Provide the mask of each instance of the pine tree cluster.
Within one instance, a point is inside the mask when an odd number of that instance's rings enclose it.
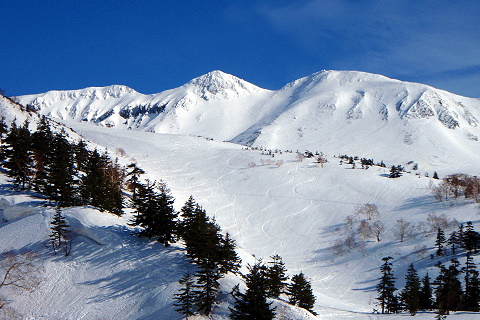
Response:
[[[425,310],[438,309],[439,314],[443,315],[447,314],[451,311],[463,310],[468,311],[478,312],[480,308],[479,304],[480,300],[480,285],[479,274],[473,261],[471,254],[467,252],[467,257],[465,267],[460,268],[460,264],[457,259],[453,258],[447,268],[440,262],[436,265],[439,269],[439,274],[432,284],[429,274],[420,279],[412,263],[408,269],[405,278],[405,288],[397,295],[395,285],[395,278],[393,275],[391,257],[382,258],[383,263],[380,269],[382,275],[380,281],[377,286],[378,298],[382,313],[394,313],[404,310],[408,311],[411,315],[415,315],[419,310]],[[464,273],[464,287],[459,276]]]
[[[90,151],[83,141],[73,142],[68,139],[65,132],[53,132],[49,122],[44,116],[38,124],[35,132],[31,133],[28,120],[20,128],[14,120],[8,130],[3,120],[0,121],[1,148],[0,159],[7,174],[12,180],[15,188],[25,190],[34,189],[62,206],[85,205],[91,205],[118,215],[123,214],[123,197],[122,193],[123,175],[123,170],[118,163],[111,161],[107,154],[101,154],[96,150]]]

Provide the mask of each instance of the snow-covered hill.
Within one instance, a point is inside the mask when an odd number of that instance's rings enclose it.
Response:
[[[123,85],[20,97],[22,103],[29,103],[41,113],[60,120],[85,138],[119,156],[121,164],[136,162],[152,180],[163,179],[172,190],[178,209],[191,194],[220,225],[236,239],[244,262],[253,262],[253,256],[267,258],[275,253],[282,256],[291,275],[303,271],[312,282],[317,301],[315,309],[321,319],[383,319],[381,315],[373,315],[381,257],[392,256],[398,289],[403,286],[406,269],[412,262],[422,276],[428,272],[433,279],[438,274],[437,262],[447,262],[451,257],[433,257],[435,232],[431,221],[445,214],[447,234],[456,229],[456,222],[472,221],[479,231],[478,204],[463,198],[442,203],[435,200],[429,186],[439,182],[427,176],[435,170],[442,176],[459,171],[478,176],[480,169],[479,134],[480,104],[478,100],[458,96],[423,85],[392,80],[381,76],[355,72],[325,71],[297,80],[276,91],[264,90],[237,78],[217,71],[195,79],[181,87],[153,95],[143,95]],[[174,311],[172,298],[178,288],[177,280],[188,267],[178,247],[167,249],[130,237],[125,218],[117,218],[90,208],[71,208],[66,213],[77,234],[71,258],[53,257],[44,246],[52,210],[43,208],[33,197],[10,192],[3,179],[0,204],[7,222],[0,224],[0,247],[3,252],[13,249],[32,250],[41,254],[35,261],[43,267],[46,280],[31,294],[13,296],[11,306],[28,319],[181,319]],[[355,207],[366,203],[376,204],[380,214],[370,222],[381,222],[385,229],[378,243],[373,236],[360,237],[358,217],[350,227],[345,218],[353,213]],[[413,171],[396,180],[387,178],[388,168],[372,166],[367,171],[344,163],[334,156],[345,153],[385,161],[387,165],[400,164]],[[278,301],[279,319],[307,320],[313,317]],[[298,160],[295,149],[324,152],[329,162],[321,166],[310,159]],[[394,228],[400,218],[412,225],[411,234],[401,243]],[[280,149],[274,156],[221,140]],[[224,301],[215,311],[215,319],[226,319],[229,305]],[[223,280],[221,289],[226,292],[240,279],[232,276]],[[465,320],[479,316],[463,312],[450,317]],[[426,312],[415,319],[432,319],[434,315]],[[399,319],[408,315],[391,315],[384,318]],[[465,263],[465,254],[459,254],[460,263]]]
[[[231,75],[218,71],[214,71],[193,80],[178,88],[151,95],[144,95],[124,86],[114,86],[68,91],[53,91],[42,94],[18,97],[23,104],[29,104],[40,113],[59,119],[92,122],[103,126],[133,129],[152,132],[196,135],[248,145],[297,150],[309,149],[371,157],[392,162],[405,162],[412,160],[424,166],[432,164],[440,168],[437,157],[447,159],[456,166],[471,168],[471,163],[479,163],[480,101],[456,95],[424,85],[393,80],[379,75],[349,71],[323,71],[295,81],[276,91],[265,90]]]

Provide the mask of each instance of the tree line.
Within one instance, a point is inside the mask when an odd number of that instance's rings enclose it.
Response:
[[[479,302],[480,298],[480,286],[479,273],[474,262],[471,254],[467,252],[466,262],[464,267],[460,267],[459,261],[455,258],[452,259],[448,267],[439,262],[435,266],[439,268],[439,274],[433,282],[427,273],[421,280],[413,264],[410,265],[405,276],[405,287],[397,294],[395,284],[395,278],[393,272],[392,257],[386,257],[382,259],[383,263],[380,268],[381,272],[381,277],[379,282],[376,287],[378,294],[377,299],[381,308],[381,313],[396,313],[402,310],[408,311],[411,315],[415,315],[419,310],[425,310],[438,309],[439,314],[443,315],[447,314],[451,311],[463,310],[477,312],[480,310]],[[463,272],[464,276],[463,287],[460,276]]]
[[[34,132],[29,131],[30,123],[26,120],[20,127],[14,120],[8,128],[3,119],[0,120],[0,136],[2,144],[0,150],[0,163],[16,189],[27,190],[34,190],[41,193],[48,199],[56,202],[62,207],[78,205],[91,205],[118,215],[123,214],[124,201],[122,191],[124,172],[117,161],[112,161],[106,152],[101,154],[97,149],[90,151],[84,141],[70,141],[64,131],[54,132],[47,118],[43,117],[38,123]]]

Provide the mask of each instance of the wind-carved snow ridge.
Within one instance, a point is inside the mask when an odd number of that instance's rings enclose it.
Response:
[[[204,100],[217,99],[221,98],[226,99],[238,98],[251,93],[259,92],[260,88],[239,78],[236,77],[218,70],[215,70],[192,80],[185,85],[188,89],[192,84],[194,87],[193,92]]]

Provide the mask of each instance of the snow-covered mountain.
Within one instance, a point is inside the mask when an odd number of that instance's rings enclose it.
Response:
[[[462,172],[479,175],[478,134],[479,102],[419,84],[407,83],[365,73],[325,71],[296,81],[277,91],[263,90],[232,76],[216,72],[195,79],[181,87],[155,95],[143,95],[123,85],[21,97],[22,103],[29,103],[41,113],[61,119],[84,138],[118,156],[123,165],[134,162],[144,169],[151,180],[163,179],[171,189],[178,210],[191,194],[237,243],[244,263],[253,262],[253,255],[267,259],[269,255],[280,254],[284,259],[290,275],[303,271],[311,281],[317,300],[315,307],[319,319],[403,319],[406,315],[372,315],[372,309],[378,308],[376,287],[382,257],[392,256],[398,289],[403,286],[406,269],[412,262],[422,276],[428,272],[433,280],[438,274],[437,262],[448,263],[452,255],[435,257],[435,218],[445,217],[447,234],[456,229],[458,222],[472,221],[478,231],[478,204],[467,199],[436,200],[430,187],[439,182],[422,173],[437,170],[442,178],[446,173]],[[131,214],[118,218],[90,207],[75,207],[64,210],[75,235],[71,257],[55,256],[45,247],[53,209],[44,207],[34,195],[9,191],[7,179],[0,173],[0,251],[36,252],[35,263],[42,267],[43,280],[33,293],[10,294],[10,307],[26,319],[181,319],[175,311],[173,296],[180,289],[177,280],[190,267],[181,253],[181,243],[166,250],[153,242],[131,237],[127,222]],[[405,164],[407,159],[417,161],[422,174],[406,173],[399,179],[387,179],[389,169],[374,166],[364,170],[343,164],[333,154],[346,153]],[[305,148],[326,152],[329,162],[322,166],[310,159],[298,160],[293,152],[274,153],[275,157],[237,145],[186,135],[195,135],[293,150]],[[371,220],[385,226],[380,240],[360,234],[360,217],[350,226],[346,218],[352,215],[357,205],[375,203],[380,213]],[[213,316],[214,320],[227,319],[231,300],[227,294],[240,279],[231,275],[222,281],[222,294]],[[276,300],[278,319],[307,320],[314,316]],[[6,99],[0,101],[10,119],[28,116],[17,105]],[[400,218],[411,225],[408,237],[402,243],[395,232]],[[474,319],[479,314],[459,312],[451,318],[461,320]],[[421,313],[417,319],[433,319],[433,313]],[[181,135],[155,134],[141,131],[176,132]],[[459,262],[465,264],[465,253],[458,254]],[[100,119],[109,109],[112,113]]]
[[[387,159],[392,162],[414,160],[425,164],[437,156],[458,158],[462,164],[479,161],[480,111],[480,100],[460,96],[421,84],[398,81],[379,75],[350,71],[322,71],[290,83],[276,91],[265,90],[231,75],[218,71],[214,71],[195,79],[178,88],[151,95],[143,95],[128,87],[115,85],[101,88],[89,88],[71,91],[52,91],[42,94],[18,97],[23,104],[29,104],[41,114],[64,120],[86,121],[109,127],[115,127],[162,133],[196,135],[243,144],[286,149],[310,149]],[[421,156],[421,159],[408,159],[412,153]]]

